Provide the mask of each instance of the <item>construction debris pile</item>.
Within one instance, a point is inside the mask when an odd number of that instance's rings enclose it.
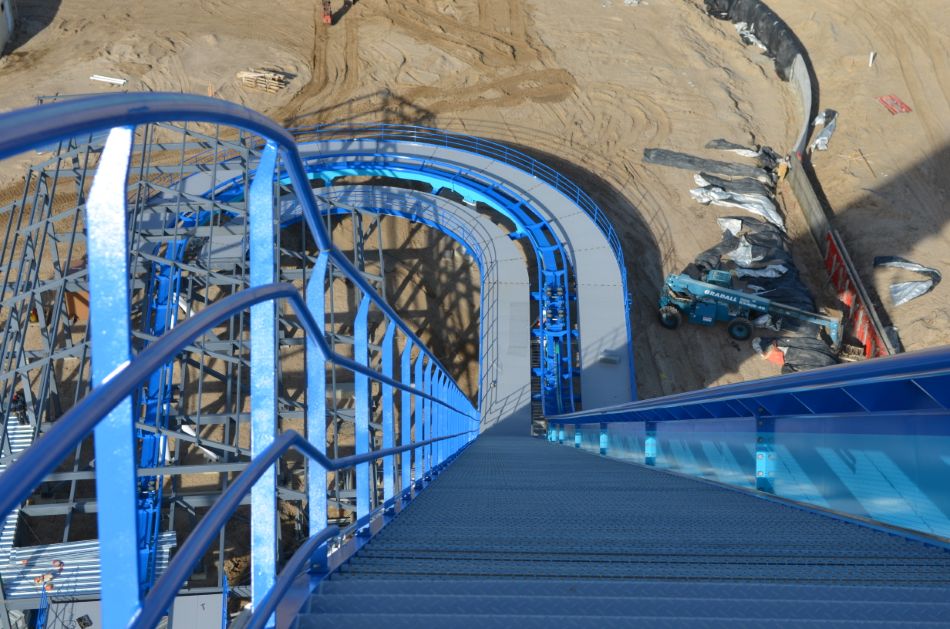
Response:
[[[643,156],[646,162],[694,171],[695,188],[689,194],[701,204],[743,209],[754,216],[727,216],[716,219],[723,237],[717,245],[699,254],[682,273],[702,282],[710,271],[718,270],[730,273],[741,290],[808,313],[814,313],[817,309],[814,298],[802,279],[794,263],[784,218],[775,199],[775,184],[787,167],[786,161],[768,146],[748,147],[722,139],[714,139],[704,148],[729,152],[755,161],[754,165],[719,161],[662,149],[646,149]],[[835,364],[837,351],[820,338],[822,328],[818,325],[789,317],[778,319],[768,314],[763,314],[751,322],[758,328],[768,329],[781,334],[753,339],[753,346],[763,357],[782,366],[783,374]]]

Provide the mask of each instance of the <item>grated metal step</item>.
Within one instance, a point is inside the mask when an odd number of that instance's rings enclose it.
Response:
[[[950,620],[950,553],[914,541],[813,514],[712,485],[580,452],[526,437],[493,436],[488,432],[469,447],[412,505],[317,590],[296,620],[298,629],[338,624],[353,627],[451,626],[456,627],[612,627],[641,622],[666,626],[771,626],[937,626]]]

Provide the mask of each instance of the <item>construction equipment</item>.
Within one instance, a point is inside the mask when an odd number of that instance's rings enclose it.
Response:
[[[710,326],[719,321],[728,321],[727,332],[733,339],[742,341],[750,338],[753,331],[753,320],[764,315],[769,315],[775,318],[791,319],[817,325],[823,329],[831,340],[832,347],[837,349],[842,341],[840,320],[778,303],[758,295],[734,289],[732,274],[721,270],[710,270],[703,282],[685,274],[668,276],[659,301],[660,324],[669,329],[676,329],[685,314],[692,323]]]

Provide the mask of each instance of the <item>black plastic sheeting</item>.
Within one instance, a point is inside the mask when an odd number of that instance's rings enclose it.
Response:
[[[702,171],[733,177],[751,178],[771,183],[773,179],[772,174],[763,169],[748,165],[724,162],[702,158],[684,153],[657,148],[646,148],[643,153],[645,162],[687,170]]]
[[[744,278],[752,292],[776,302],[810,312],[816,312],[815,300],[802,280],[792,258],[788,236],[777,227],[765,221],[746,217],[726,217],[718,220],[723,227],[723,238],[719,244],[701,253],[683,272],[697,280],[704,280],[707,272],[714,269],[728,271],[737,277]],[[818,334],[818,326],[796,321],[785,321],[782,328]],[[755,276],[754,273],[766,269],[785,269],[772,277]]]
[[[804,51],[791,30],[771,9],[759,0],[705,0],[706,11],[711,16],[736,23],[745,23],[748,30],[766,47],[767,53],[774,61],[777,74],[784,82],[790,79],[791,67],[796,56],[800,54],[804,55]]]
[[[781,351],[784,355],[783,374],[809,370],[833,365],[839,362],[834,351],[820,339],[796,336],[786,337],[764,337],[755,339],[754,346],[757,351],[764,354],[774,347]]]

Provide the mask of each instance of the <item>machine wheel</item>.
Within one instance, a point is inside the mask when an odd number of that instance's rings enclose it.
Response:
[[[659,309],[659,318],[662,326],[668,329],[675,329],[682,323],[682,315],[678,309],[672,306],[667,306]]]
[[[753,330],[753,324],[747,319],[739,317],[729,322],[727,329],[729,336],[736,340],[741,341],[747,340],[751,337]]]

